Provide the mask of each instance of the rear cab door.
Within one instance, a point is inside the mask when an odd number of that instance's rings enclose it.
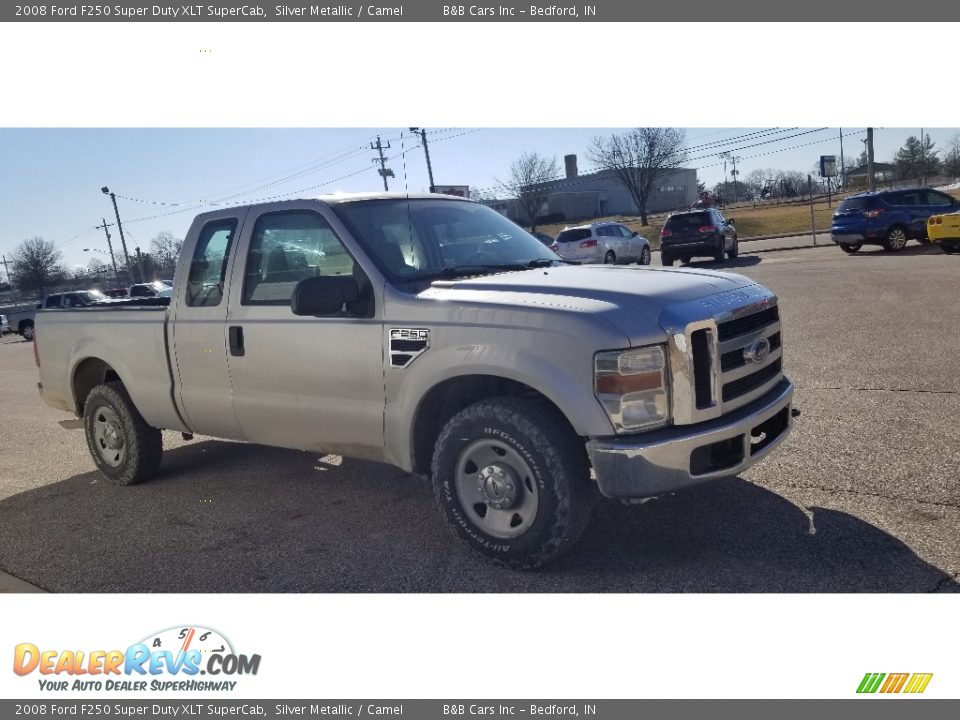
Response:
[[[228,305],[225,286],[235,260],[237,239],[243,227],[248,210],[242,207],[205,214],[196,220],[185,241],[171,301],[174,310],[167,337],[171,347],[171,361],[176,387],[175,395],[184,418],[193,431],[218,437],[242,440],[246,438],[233,411],[227,353],[226,317]]]

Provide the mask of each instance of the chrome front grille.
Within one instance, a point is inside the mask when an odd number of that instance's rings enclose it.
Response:
[[[754,292],[740,291],[727,297],[703,301],[698,309],[722,310],[713,317],[688,322],[682,327],[668,331],[671,339],[669,347],[672,387],[673,417],[675,425],[691,424],[715,418],[746,405],[767,393],[782,379],[782,335],[776,297],[764,289],[755,286]],[[743,304],[732,308],[728,305],[738,301]]]

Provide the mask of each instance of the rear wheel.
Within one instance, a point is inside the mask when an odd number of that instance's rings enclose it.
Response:
[[[588,463],[583,443],[556,408],[540,400],[503,397],[478,402],[457,413],[445,426],[437,442],[432,461],[432,479],[435,497],[441,512],[451,529],[473,552],[496,565],[517,569],[538,568],[567,551],[581,535],[590,520],[593,502]]]
[[[902,226],[895,226],[888,231],[885,241],[884,247],[887,251],[894,252],[898,252],[906,246],[908,239],[906,231]]]
[[[843,251],[849,254],[853,254],[857,252],[862,247],[862,243],[841,243],[840,246]]]
[[[713,256],[715,262],[722,263],[725,259],[725,250],[724,245],[725,241],[722,237],[719,241],[718,247]]]
[[[616,264],[616,254],[612,251],[608,251],[605,256],[604,260],[604,264],[612,264],[610,265]]]
[[[649,247],[644,247],[641,252],[639,262],[639,264],[644,265],[649,265],[651,261],[651,252]]]
[[[960,252],[960,243],[956,244],[949,242],[941,242],[940,244],[943,252],[946,254],[954,254]]]
[[[674,262],[674,258],[661,252],[661,262],[663,266],[673,266]]]
[[[162,453],[162,438],[161,431],[148,425],[135,406],[122,384],[117,381],[95,386],[87,396],[84,407],[84,429],[89,450],[97,467],[106,477],[121,485],[135,484],[152,477],[158,470]]]
[[[27,321],[20,325],[20,333],[23,338],[28,341],[32,341],[34,337],[34,325],[32,321]]]

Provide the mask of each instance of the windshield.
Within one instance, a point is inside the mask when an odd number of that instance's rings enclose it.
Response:
[[[404,282],[551,265],[563,261],[533,236],[489,207],[471,202],[424,199],[349,201],[335,206],[336,212],[381,270],[392,282]]]

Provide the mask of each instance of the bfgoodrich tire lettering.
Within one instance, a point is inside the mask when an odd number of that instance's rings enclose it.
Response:
[[[120,485],[128,485],[141,482],[155,475],[159,467],[162,453],[162,436],[160,430],[149,426],[136,408],[122,384],[117,381],[95,386],[86,397],[84,408],[84,429],[89,450],[97,467],[104,475]]]
[[[593,505],[586,452],[583,444],[560,414],[548,403],[533,399],[504,397],[479,402],[459,412],[446,425],[438,438],[432,461],[432,479],[434,494],[442,515],[456,536],[482,558],[500,566],[516,569],[537,568],[558,557],[574,544],[588,524]],[[509,537],[509,530],[494,535],[484,529],[478,511],[503,513],[492,506],[477,506],[476,498],[464,498],[459,488],[463,487],[464,455],[480,441],[505,450],[504,457],[519,458],[529,471],[528,477],[514,474],[523,493],[535,493],[535,516],[522,519],[523,534]],[[485,468],[476,467],[474,472],[479,485]],[[523,496],[515,499],[518,508],[524,502]]]

